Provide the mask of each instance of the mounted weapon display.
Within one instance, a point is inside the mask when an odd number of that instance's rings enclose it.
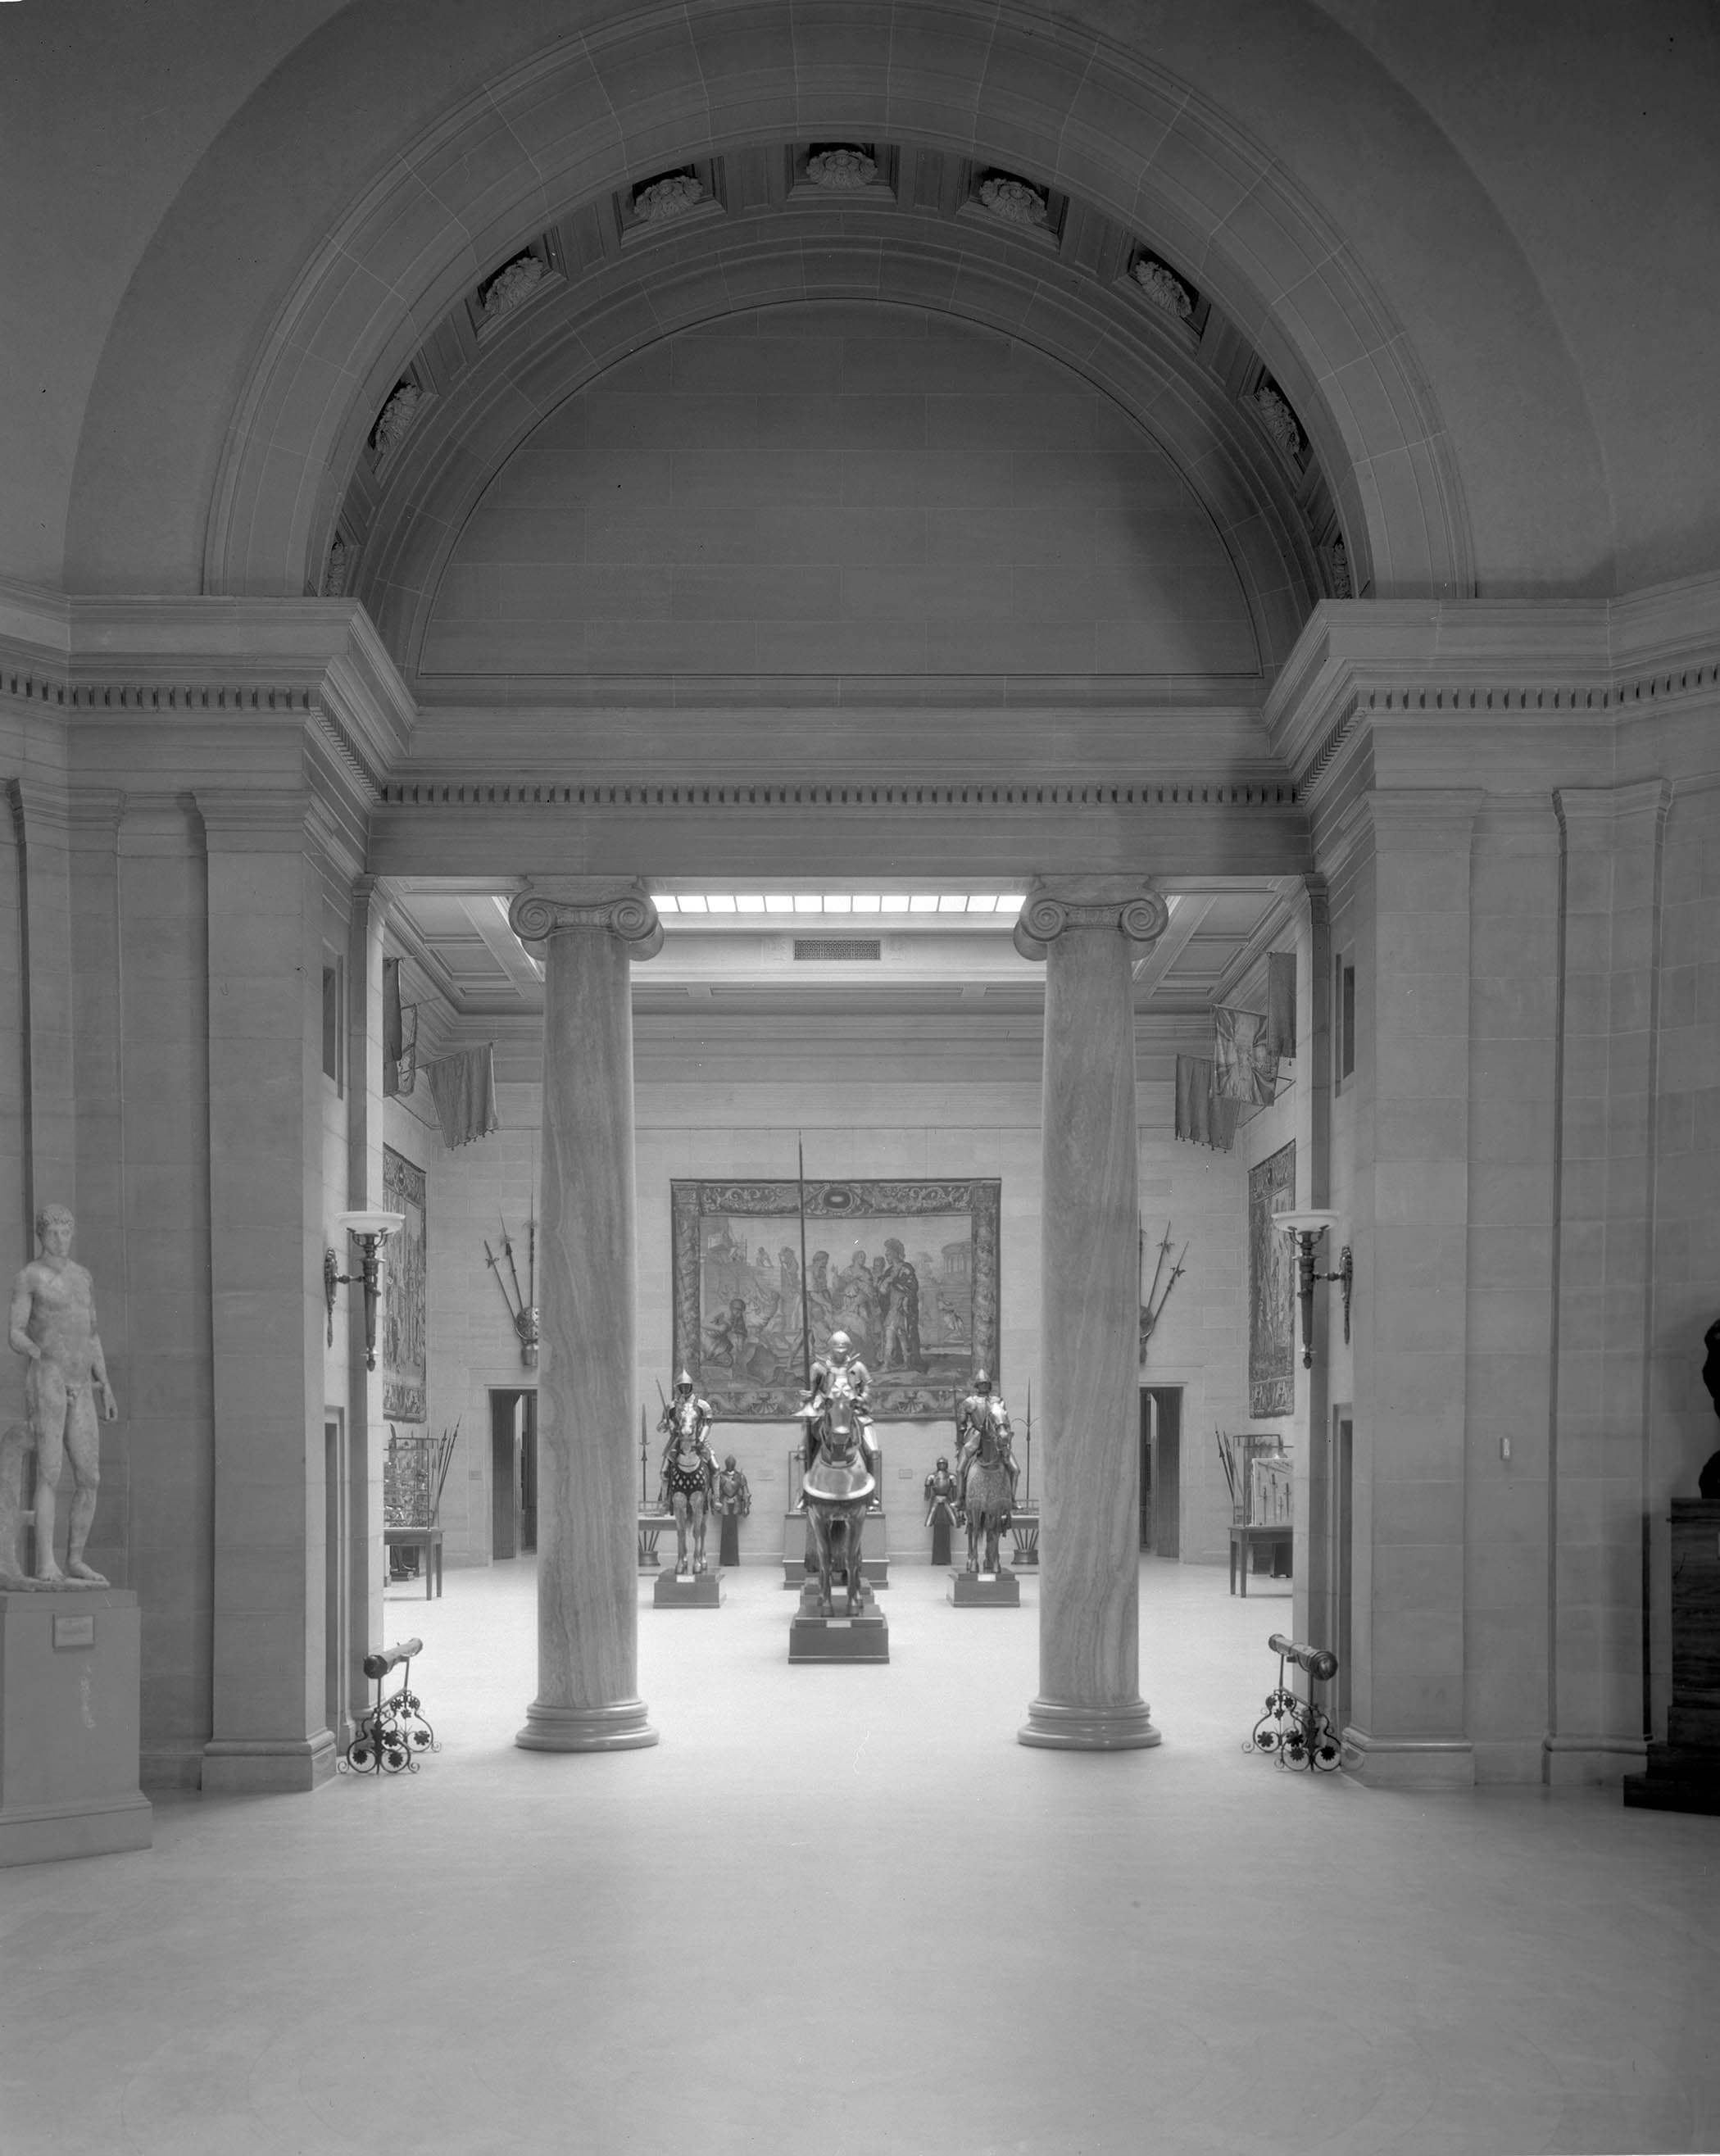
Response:
[[[1163,1267],[1173,1245],[1172,1225],[1168,1219],[1166,1235],[1159,1245],[1153,1281],[1139,1309],[1139,1359],[1143,1365],[1147,1360],[1149,1341],[1177,1281],[1183,1276],[1189,1243],[1186,1240],[1167,1278],[1163,1278]],[[1139,1271],[1144,1274],[1145,1229],[1143,1223],[1139,1229]]]
[[[484,1242],[487,1266],[493,1272],[520,1346],[522,1363],[528,1368],[537,1367],[539,1342],[538,1312],[534,1303],[521,1289],[511,1240],[504,1216],[502,1224],[501,1259],[492,1251],[486,1238]],[[535,1221],[528,1221],[528,1276],[531,1282],[531,1292],[535,1296]],[[512,1281],[512,1293],[501,1270],[504,1259]]]

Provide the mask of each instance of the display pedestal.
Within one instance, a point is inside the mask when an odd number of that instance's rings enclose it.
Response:
[[[679,1576],[672,1566],[659,1573],[655,1583],[653,1604],[655,1609],[714,1609],[720,1606],[723,1599],[720,1568],[689,1577]]]
[[[1720,1815],[1720,1501],[1673,1500],[1671,1507],[1671,1697],[1668,1706],[1667,1741],[1648,1744],[1646,1773],[1624,1777],[1623,1801],[1626,1806]]]
[[[888,1588],[888,1517],[882,1511],[867,1513],[863,1530],[861,1569],[864,1580],[873,1589]],[[783,1547],[784,1589],[798,1591],[809,1576],[806,1560],[809,1529],[804,1512],[792,1512],[785,1515]],[[810,1576],[816,1578],[815,1561]]]
[[[933,1524],[931,1562],[934,1568],[948,1567],[952,1561],[951,1526],[948,1521],[938,1521]]]
[[[861,1590],[856,1599],[856,1614],[851,1620],[839,1614],[827,1620],[818,1614],[817,1581],[809,1581],[802,1589],[800,1606],[790,1623],[789,1662],[888,1662],[890,1659],[887,1620],[876,1607],[865,1578],[863,1562]],[[846,1589],[833,1585],[833,1607],[839,1613],[846,1609]]]
[[[721,1515],[720,1563],[723,1568],[738,1567],[740,1563],[739,1548],[739,1516],[736,1514]]]
[[[0,1589],[0,1866],[37,1862],[147,1847],[152,1842],[152,1809],[139,1790],[140,1624],[136,1595],[126,1589]]]
[[[1019,1608],[1020,1589],[1019,1578],[1007,1568],[993,1574],[977,1574],[963,1570],[952,1571],[949,1601],[957,1608],[988,1607]]]

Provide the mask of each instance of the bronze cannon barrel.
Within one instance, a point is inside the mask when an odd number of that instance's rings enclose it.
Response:
[[[414,1637],[367,1656],[362,1665],[365,1675],[371,1679],[380,1679],[402,1663],[408,1661],[423,1650],[422,1639]]]
[[[1291,1641],[1283,1635],[1276,1632],[1269,1636],[1269,1649],[1292,1662],[1318,1682],[1328,1681],[1336,1676],[1338,1666],[1337,1658],[1332,1650]]]

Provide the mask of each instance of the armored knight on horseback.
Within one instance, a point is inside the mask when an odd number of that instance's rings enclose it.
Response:
[[[708,1434],[714,1420],[711,1403],[697,1396],[691,1374],[684,1368],[677,1378],[673,1399],[665,1404],[657,1428],[667,1435],[661,1460],[659,1508],[674,1512],[677,1533],[677,1575],[691,1578],[706,1571],[705,1552],[706,1522],[718,1472]]]
[[[870,1378],[865,1367],[853,1353],[849,1335],[839,1330],[830,1336],[827,1357],[812,1363],[807,1398],[798,1411],[805,1424],[804,1471],[802,1492],[809,1527],[809,1569],[817,1565],[819,1614],[833,1615],[832,1573],[838,1567],[846,1574],[846,1614],[852,1618],[864,1600],[860,1563],[864,1517],[878,1491],[881,1463],[865,1403]]]
[[[1011,1517],[1019,1471],[1013,1453],[1013,1431],[1007,1408],[1002,1399],[993,1395],[989,1374],[983,1368],[976,1371],[970,1394],[959,1403],[955,1419],[958,1449],[956,1478],[968,1542],[968,1570],[991,1574],[999,1569],[999,1537]]]

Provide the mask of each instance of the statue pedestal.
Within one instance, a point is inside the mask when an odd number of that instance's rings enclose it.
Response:
[[[653,1604],[655,1609],[716,1609],[723,1600],[720,1568],[690,1577],[680,1577],[672,1567],[660,1572],[655,1582]]]
[[[0,1866],[37,1862],[147,1847],[152,1842],[152,1809],[139,1790],[140,1623],[136,1596],[131,1589],[69,1588],[0,1591]]]
[[[851,1620],[839,1614],[827,1619],[818,1614],[816,1581],[809,1582],[803,1588],[800,1605],[790,1623],[789,1662],[889,1662],[888,1620],[879,1612],[865,1580],[864,1561],[861,1593],[857,1599],[857,1613]],[[833,1590],[833,1608],[839,1613],[846,1608],[846,1587],[837,1586]]]
[[[721,1529],[720,1543],[720,1563],[724,1568],[737,1567],[740,1564],[739,1545],[739,1516],[736,1514],[719,1515]]]
[[[887,1515],[881,1511],[866,1515],[862,1537],[862,1577],[870,1588],[882,1589],[889,1586]],[[792,1512],[785,1515],[783,1547],[784,1589],[798,1591],[808,1577],[806,1555],[809,1529],[804,1512]]]
[[[1646,1773],[1623,1779],[1623,1801],[1626,1806],[1720,1815],[1720,1501],[1674,1499],[1671,1505],[1671,1593],[1672,1686],[1668,1709],[1667,1742],[1649,1743]]]
[[[975,1574],[961,1569],[951,1573],[952,1584],[948,1599],[956,1608],[988,1607],[1019,1608],[1020,1604],[1020,1582],[1013,1572],[1003,1568],[994,1574]]]

